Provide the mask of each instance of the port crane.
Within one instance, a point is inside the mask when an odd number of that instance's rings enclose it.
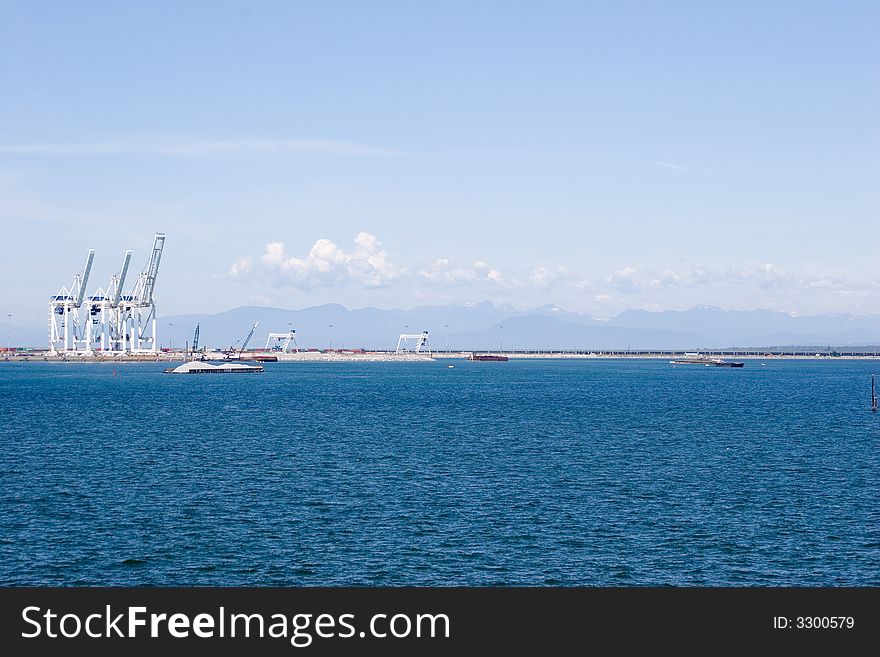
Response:
[[[85,292],[95,255],[95,250],[89,250],[86,263],[81,273],[76,274],[70,288],[62,287],[57,295],[50,297],[49,312],[49,350],[53,354],[60,350],[66,352],[77,351],[77,347],[85,342],[87,336],[83,332],[80,326],[79,310],[83,303]]]
[[[197,323],[194,333],[192,347],[192,361],[197,359],[199,339],[200,328],[200,324]]]
[[[130,263],[132,251],[125,251],[121,268],[112,276],[106,290],[99,287],[92,295],[85,297],[95,252],[90,250],[83,270],[75,276],[71,287],[62,287],[58,293],[49,298],[48,343],[50,353],[54,354],[58,352],[88,354],[97,349],[103,352],[136,353],[156,353],[158,345],[156,332],[157,318],[154,292],[165,241],[165,233],[156,232],[149,261],[129,292],[123,292]]]
[[[156,305],[153,294],[164,247],[165,234],[158,231],[155,235],[152,251],[146,267],[138,276],[130,293],[122,297],[120,305],[120,314],[122,322],[122,351],[130,351],[134,353],[156,352],[158,346]]]
[[[132,254],[132,250],[125,250],[122,265],[118,272],[112,275],[106,292],[100,288],[89,298],[89,314],[87,328],[87,341],[89,345],[89,350],[96,349],[103,351],[122,351],[122,324],[119,310],[122,293]]]
[[[240,339],[235,341],[224,353],[228,358],[236,357],[240,358],[242,353],[245,351],[259,323],[257,320],[253,325],[245,338],[243,344],[236,355],[236,345]]]
[[[430,348],[428,342],[428,331],[424,331],[420,334],[400,334],[399,339],[395,353],[399,354],[411,352],[416,353],[422,353],[423,349],[430,355]]]
[[[266,350],[279,351],[283,353],[289,353],[292,347],[293,352],[298,352],[298,347],[295,336],[296,332],[292,329],[286,333],[280,333],[270,332],[268,335],[265,348]]]

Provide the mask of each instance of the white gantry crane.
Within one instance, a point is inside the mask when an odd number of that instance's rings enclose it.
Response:
[[[407,353],[426,353],[430,355],[430,348],[428,342],[428,331],[424,331],[420,334],[400,334],[399,340],[397,345],[396,354]]]
[[[88,351],[88,327],[84,331],[79,315],[95,254],[95,250],[90,250],[82,273],[76,275],[70,289],[62,287],[59,293],[50,298],[49,311],[49,352],[54,354],[60,351],[67,352],[76,352],[82,347],[84,351]]]
[[[121,351],[134,353],[157,352],[158,346],[156,303],[153,295],[166,235],[158,231],[155,236],[150,258],[145,268],[139,275],[130,293],[122,296],[118,303],[118,311],[121,328]]]
[[[269,332],[265,348],[266,350],[279,351],[283,353],[298,352],[298,348],[295,335],[295,330],[291,330],[286,333],[277,333]]]
[[[122,293],[130,262],[133,251],[128,250],[124,253],[122,265],[118,273],[113,275],[106,291],[99,288],[89,299],[88,342],[91,350],[98,350],[102,352],[123,352],[125,339],[120,304],[122,297]]]
[[[153,294],[165,239],[164,233],[156,233],[150,258],[145,269],[138,277],[131,291],[127,295],[123,291],[132,253],[125,251],[121,268],[111,279],[106,291],[100,287],[86,299],[85,292],[96,251],[90,250],[82,273],[76,275],[70,289],[62,287],[57,295],[50,297],[49,312],[49,351],[54,354],[58,352],[89,354],[96,350],[104,352],[156,352],[158,344],[156,334],[156,309]]]

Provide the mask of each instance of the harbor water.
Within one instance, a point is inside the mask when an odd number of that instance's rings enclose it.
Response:
[[[662,360],[512,360],[506,363],[451,361],[395,363],[266,363],[265,372],[248,376],[172,376],[161,374],[167,363],[0,363],[0,585],[865,585],[880,586],[880,415],[870,410],[870,380],[876,361],[748,361],[743,369],[672,365]]]

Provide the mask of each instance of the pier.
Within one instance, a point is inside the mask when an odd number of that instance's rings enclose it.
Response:
[[[258,359],[277,355],[279,362],[299,362],[318,361],[329,362],[352,361],[387,361],[391,362],[426,361],[441,359],[467,359],[474,350],[434,350],[429,353],[399,352],[395,350],[328,349],[324,350],[306,350],[288,353],[275,351],[257,350],[241,352],[240,360]],[[43,362],[160,362],[179,361],[187,357],[185,350],[164,350],[148,353],[120,353],[95,351],[91,353],[52,352],[46,349],[7,349],[0,352],[0,361]],[[660,359],[669,360],[683,358],[692,350],[521,350],[489,351],[480,350],[479,353],[503,355],[511,359]],[[721,350],[705,350],[698,352],[702,357],[744,359],[803,359],[824,360],[847,359],[880,359],[878,352],[858,350],[854,351],[840,350],[821,352],[810,350],[725,349]],[[219,354],[217,360],[224,358]]]

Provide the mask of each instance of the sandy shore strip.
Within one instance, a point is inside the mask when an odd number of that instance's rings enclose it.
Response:
[[[303,351],[292,353],[249,352],[241,357],[244,361],[266,357],[277,357],[278,362],[429,362],[448,359],[457,360],[467,359],[473,352],[396,353],[387,351],[338,351]],[[184,352],[162,352],[155,354],[51,354],[45,351],[1,355],[0,361],[37,362],[117,363],[136,362],[181,362],[188,359]],[[517,352],[479,351],[480,354],[504,355],[512,360],[672,360],[685,358],[685,352],[639,352],[635,353],[613,352]],[[871,360],[880,359],[880,354],[870,353],[842,353],[770,352],[760,353],[755,351],[743,352],[724,350],[699,352],[701,356],[743,361],[764,360]],[[208,360],[222,360],[220,353],[213,359],[210,353]]]

